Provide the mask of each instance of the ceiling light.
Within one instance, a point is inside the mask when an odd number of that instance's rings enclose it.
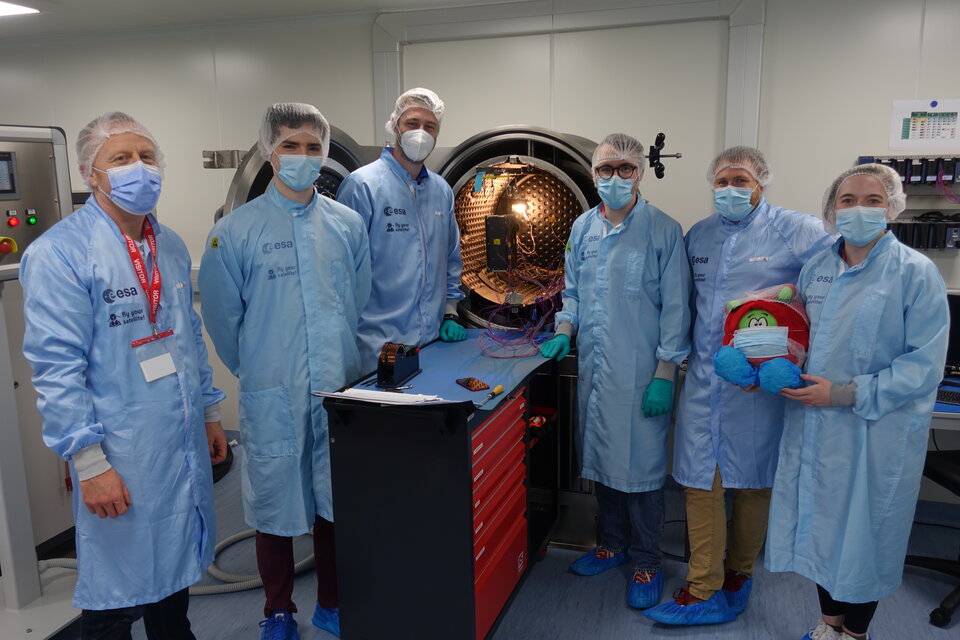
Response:
[[[36,9],[27,7],[11,3],[0,1],[0,17],[14,15],[38,13],[40,12]]]

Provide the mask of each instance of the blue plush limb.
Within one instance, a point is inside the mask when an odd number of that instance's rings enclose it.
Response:
[[[713,357],[714,367],[717,374],[723,379],[743,387],[749,386],[757,383],[757,371],[748,361],[745,355],[740,351],[730,346],[722,346]]]
[[[784,388],[798,388],[803,384],[800,375],[803,371],[790,361],[784,358],[776,358],[762,363],[759,368],[758,376],[760,384],[764,391],[771,393],[777,393]]]

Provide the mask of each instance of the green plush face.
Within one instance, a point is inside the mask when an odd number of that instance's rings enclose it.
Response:
[[[758,309],[747,312],[740,320],[738,329],[750,328],[772,326],[777,326],[776,319],[769,312]]]

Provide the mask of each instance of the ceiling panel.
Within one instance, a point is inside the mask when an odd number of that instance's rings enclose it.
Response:
[[[15,3],[39,9],[42,13],[0,18],[0,47],[4,48],[34,39],[65,38],[126,30],[139,32],[246,22],[251,23],[300,17],[340,16],[372,19],[375,13],[510,3],[502,0],[201,0],[9,0]]]

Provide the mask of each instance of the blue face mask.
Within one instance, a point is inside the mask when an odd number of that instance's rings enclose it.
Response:
[[[146,215],[154,209],[158,201],[161,190],[161,175],[158,167],[139,161],[131,164],[112,168],[106,171],[95,169],[107,175],[112,189],[109,194],[97,185],[99,190],[121,209],[133,215]]]
[[[886,213],[888,208],[882,207],[867,207],[857,206],[849,208],[837,210],[836,227],[845,241],[857,246],[863,246],[869,243],[886,229],[887,225]]]
[[[277,175],[284,184],[294,191],[303,191],[312,187],[319,176],[323,163],[323,158],[319,156],[314,156],[290,154],[288,155],[278,155],[281,167]]]
[[[734,332],[733,347],[741,351],[748,358],[764,358],[788,355],[788,327],[776,326],[756,327],[740,329]]]
[[[621,178],[615,175],[610,178],[598,178],[597,185],[598,192],[603,202],[607,207],[617,210],[622,209],[628,205],[633,197],[633,190],[634,180]]]
[[[755,208],[751,201],[753,189],[728,186],[721,188],[714,188],[714,200],[716,208],[721,215],[731,221],[738,222],[748,215]]]

